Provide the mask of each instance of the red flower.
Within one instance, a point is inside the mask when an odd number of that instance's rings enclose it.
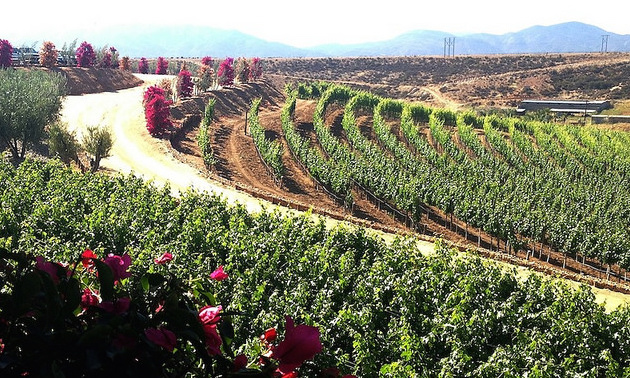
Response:
[[[56,263],[46,261],[42,256],[36,256],[36,269],[46,273],[51,277],[52,281],[56,284],[60,283],[59,272],[59,268],[65,269],[60,265]]]
[[[114,281],[119,281],[124,278],[127,278],[131,276],[131,273],[127,270],[131,264],[131,259],[129,255],[125,253],[122,257],[113,254],[109,254],[104,260],[104,263],[108,265],[111,269],[114,277]]]
[[[99,304],[100,300],[96,293],[94,292],[89,288],[85,288],[81,297],[81,306],[84,310],[91,306],[96,306]]]
[[[176,346],[177,343],[175,334],[171,331],[167,329],[161,327],[159,328],[149,328],[144,331],[144,333],[148,340],[170,352],[172,352]]]
[[[155,264],[161,265],[166,263],[172,261],[173,257],[172,253],[166,252],[163,255],[158,258],[154,259]]]
[[[223,269],[223,265],[221,265],[214,271],[210,274],[210,278],[217,281],[221,281],[226,279],[229,277],[228,274],[225,273]]]
[[[213,325],[217,323],[220,319],[219,313],[222,309],[221,305],[215,307],[211,306],[204,306],[199,312],[198,317],[202,325]]]
[[[277,336],[277,332],[275,328],[270,328],[266,330],[262,336],[261,334],[261,340],[268,342],[272,342],[276,340]]]
[[[248,362],[247,357],[243,354],[237,355],[233,362],[233,367],[232,372],[236,372],[247,367]]]
[[[298,373],[294,371],[292,371],[288,373],[283,373],[281,377],[282,378],[296,378],[298,377]]]
[[[87,249],[82,253],[81,257],[82,259],[82,263],[85,269],[88,269],[93,267],[94,266],[93,259],[97,259],[98,257],[92,250],[88,249]]]
[[[222,340],[218,333],[216,328],[216,324],[205,324],[203,327],[205,338],[206,348],[209,355],[217,355],[221,354],[220,347],[222,343]]]
[[[285,338],[273,351],[271,357],[279,361],[278,370],[283,373],[287,373],[293,371],[305,361],[311,359],[322,350],[322,345],[319,338],[320,336],[319,330],[315,327],[306,325],[299,325],[296,327],[291,317],[286,316],[286,329]]]

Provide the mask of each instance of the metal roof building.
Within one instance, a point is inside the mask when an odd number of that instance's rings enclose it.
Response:
[[[523,113],[527,111],[534,111],[544,109],[548,109],[553,112],[558,113],[598,113],[606,109],[611,108],[610,102],[605,100],[527,100],[522,100],[517,107],[517,113]]]

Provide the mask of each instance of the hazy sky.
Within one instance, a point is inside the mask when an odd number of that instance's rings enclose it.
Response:
[[[481,32],[495,34],[515,32],[534,25],[550,25],[570,21],[584,22],[617,34],[630,34],[630,22],[627,15],[627,0],[613,0],[586,4],[575,1],[536,0],[518,1],[484,0],[441,0],[419,1],[408,0],[360,1],[324,0],[305,1],[293,0],[235,0],[231,1],[195,0],[161,2],[146,0],[112,0],[93,2],[82,0],[15,0],[2,5],[7,15],[0,24],[0,39],[8,39],[16,44],[31,41],[53,40],[68,31],[81,40],[81,30],[92,29],[124,24],[185,24],[202,25],[224,29],[234,29],[270,41],[286,43],[298,47],[306,47],[326,43],[351,43],[384,40],[412,30],[436,30],[457,34]],[[153,7],[157,3],[169,5]]]

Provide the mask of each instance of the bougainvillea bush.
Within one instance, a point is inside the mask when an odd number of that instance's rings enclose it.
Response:
[[[163,75],[167,74],[168,68],[168,62],[165,58],[161,57],[158,57],[157,60],[156,65],[156,69],[155,74]]]
[[[144,74],[148,74],[149,70],[149,65],[147,59],[144,57],[142,57],[138,62],[138,69],[139,73]]]
[[[149,86],[144,94],[143,103],[145,111],[145,117],[147,124],[147,129],[152,136],[162,136],[168,127],[172,126],[172,123],[169,118],[170,116],[170,106],[173,102],[166,99],[164,90],[157,86]]]
[[[250,81],[254,81],[259,80],[262,76],[263,70],[261,58],[255,57],[253,59],[252,57],[249,67],[249,79]]]
[[[212,287],[229,278],[222,266],[208,276],[182,280],[172,273],[168,266],[173,260],[173,253],[166,252],[155,258],[153,267],[147,271],[131,271],[131,258],[128,254],[99,256],[88,248],[72,262],[61,263],[30,254],[14,253],[0,247],[0,304],[0,372],[3,377],[18,376],[108,377],[177,377],[187,375],[221,377],[284,377],[297,376],[296,369],[322,351],[319,331],[316,327],[294,324],[292,317],[286,316],[285,336],[281,342],[275,328],[267,329],[260,339],[260,356],[251,360],[244,354],[235,355],[233,341],[234,330],[230,319],[240,315],[215,301]]]
[[[11,44],[8,40],[2,39],[0,39],[0,67],[3,68],[10,67],[12,64],[12,59],[11,61],[13,49]]]
[[[194,85],[190,71],[184,69],[178,74],[177,85],[177,92],[179,97],[186,98],[191,96],[193,91]]]
[[[58,53],[56,47],[53,42],[48,41],[43,42],[43,43],[39,53],[40,64],[45,67],[53,67],[57,65]]]
[[[85,41],[79,45],[76,51],[77,67],[91,67],[94,65],[96,58],[96,54],[91,44]]]
[[[234,63],[234,59],[230,57],[226,57],[221,63],[217,71],[217,76],[218,84],[222,86],[230,86],[234,84],[234,69],[233,65]]]

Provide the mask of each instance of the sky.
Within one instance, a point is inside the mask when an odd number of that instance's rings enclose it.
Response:
[[[297,47],[309,47],[321,44],[334,43],[344,44],[385,40],[412,30],[436,30],[455,34],[480,33],[501,34],[518,31],[537,24],[545,26],[572,21],[577,21],[593,25],[612,33],[630,34],[630,22],[625,11],[627,0],[612,0],[584,5],[573,0],[533,0],[508,2],[499,0],[437,0],[425,1],[403,0],[368,1],[318,0],[307,1],[285,0],[244,0],[228,1],[202,0],[170,1],[164,6],[152,6],[156,1],[128,0],[109,0],[92,3],[84,0],[16,0],[3,5],[3,11],[12,16],[2,18],[0,25],[0,39],[7,39],[15,45],[62,38],[80,39],[82,30],[105,29],[119,25],[139,24],[144,25],[156,24],[169,25],[188,24],[240,31],[268,41],[285,43]],[[593,4],[603,4],[597,9]]]

